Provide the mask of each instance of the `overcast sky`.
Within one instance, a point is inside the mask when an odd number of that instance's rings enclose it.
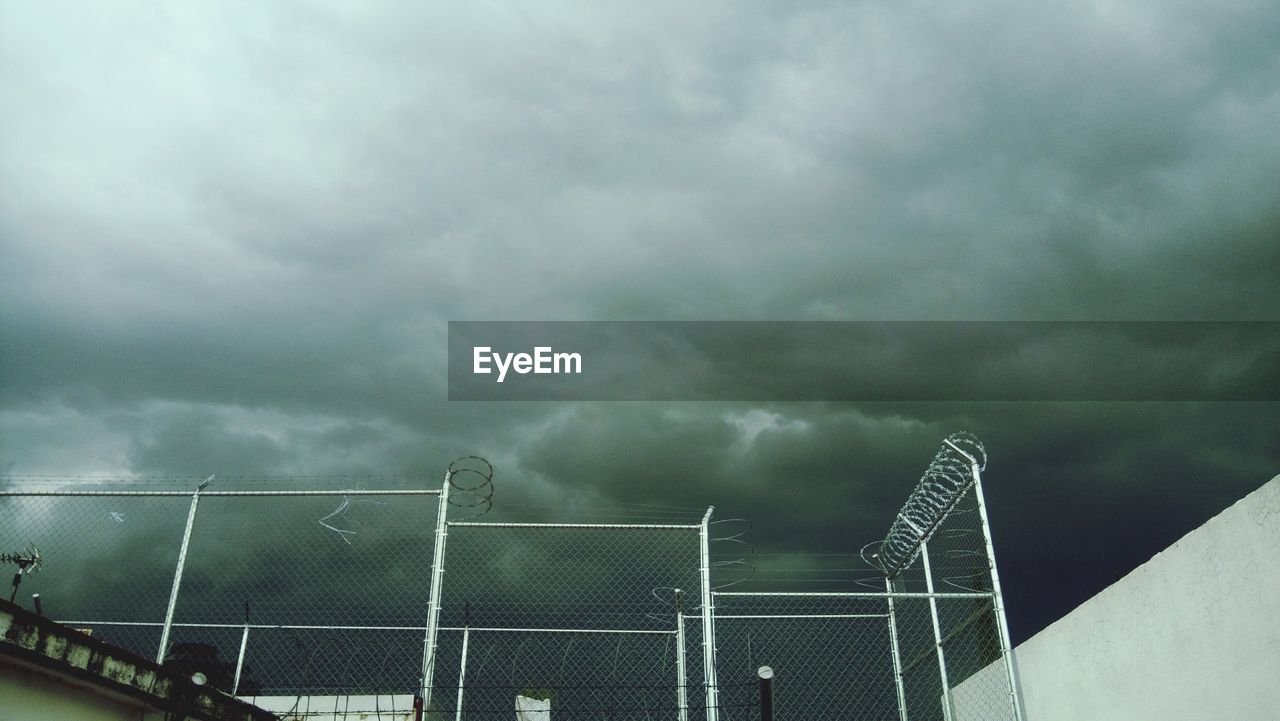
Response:
[[[454,456],[479,453],[497,465],[499,497],[716,505],[751,520],[757,549],[849,552],[882,534],[944,435],[963,428],[984,438],[992,460],[986,481],[1015,638],[1027,637],[1280,471],[1280,423],[1275,402],[446,403],[445,345],[447,320],[1278,320],[1280,305],[1280,5],[1260,0],[1197,3],[1168,0],[1156,3],[877,2],[572,4],[424,3],[9,4],[0,16],[0,472],[7,474],[438,474]],[[860,371],[833,359],[826,382],[843,383]]]

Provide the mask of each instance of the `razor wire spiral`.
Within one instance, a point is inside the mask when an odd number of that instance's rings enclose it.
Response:
[[[866,561],[882,571],[887,577],[892,578],[915,561],[922,545],[929,540],[941,522],[955,506],[974,481],[972,466],[975,462],[979,470],[985,469],[987,458],[984,446],[972,433],[958,432],[947,437],[896,517],[877,552]]]
[[[470,509],[470,514],[454,520],[465,520],[485,515],[492,509],[493,504],[494,486],[493,481],[494,469],[491,463],[483,457],[472,455],[458,457],[448,465],[447,478],[450,490],[448,500],[449,505],[459,508]]]

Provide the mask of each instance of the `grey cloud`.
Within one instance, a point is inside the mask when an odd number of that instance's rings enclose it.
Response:
[[[1277,464],[1274,404],[454,404],[443,402],[446,319],[1273,319],[1279,310],[1276,187],[1280,9],[1266,4],[1045,7],[1000,3],[955,5],[814,2],[788,7],[732,3],[616,9],[596,5],[334,8],[298,5],[75,7],[33,3],[7,13],[0,34],[0,78],[9,101],[0,129],[0,468],[6,473],[438,473],[452,457],[474,451],[498,463],[500,502],[709,504],[751,519],[761,548],[845,551],[881,532],[940,437],[961,427],[976,431],[992,447],[991,500],[1018,635],[1034,630],[1268,476]],[[745,444],[741,418],[778,417]],[[1178,351],[1152,345],[1153,364]]]
[[[285,459],[287,451],[277,442],[261,434],[231,431],[219,423],[219,419],[209,412],[194,411],[171,420],[163,427],[143,438],[135,438],[129,454],[129,466],[145,475],[154,475],[158,472],[173,473],[179,469],[226,468],[225,473],[238,475],[258,469],[274,469]]]

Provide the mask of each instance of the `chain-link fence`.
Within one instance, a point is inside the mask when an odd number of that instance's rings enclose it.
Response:
[[[611,524],[455,522],[446,523],[446,568],[440,592],[440,632],[432,674],[429,710],[442,718],[510,717],[517,695],[548,703],[556,719],[706,719],[708,700],[701,642],[689,647],[690,633],[701,633],[701,625],[688,623],[684,614],[702,614],[701,589],[708,586],[704,524]]]
[[[886,539],[878,547],[879,553],[868,561],[884,570],[893,605],[895,664],[901,681],[898,719],[1022,721],[1012,657],[981,481],[987,455],[979,442],[967,433],[949,436],[895,520]],[[955,688],[996,661],[1004,659],[1004,674],[983,674],[981,684],[965,684],[959,698]]]
[[[719,683],[746,678],[763,664],[776,671],[774,703],[781,718],[830,719],[882,719],[886,721],[1021,721],[1013,664],[981,485],[986,452],[973,436],[958,434],[947,439],[883,539],[876,544],[864,567],[838,569],[853,574],[834,591],[724,591],[715,593],[716,666]],[[988,667],[1003,658],[1005,673],[991,673]],[[868,579],[865,570],[880,572]],[[884,590],[869,590],[880,583]]]
[[[756,678],[758,668],[765,665],[775,669],[775,707],[778,718],[884,719],[896,717],[897,705],[892,662],[887,599],[869,594],[758,592],[719,592],[716,596],[717,679],[723,684],[748,683]],[[737,687],[737,698],[722,691],[722,698],[729,702],[745,700],[754,690],[750,685]],[[757,718],[746,704],[726,721],[751,721]]]
[[[421,671],[430,580],[433,525],[439,490],[176,490],[149,488],[86,488],[82,485],[54,490],[0,490],[0,524],[5,541],[18,540],[38,549],[44,570],[22,577],[22,593],[39,593],[45,614],[135,653],[205,674],[212,686],[243,694],[290,694],[328,688],[374,691],[416,689]]]
[[[492,627],[441,628],[441,656],[437,662],[433,709],[439,717],[469,719],[510,718],[517,695],[547,702],[556,719],[632,719],[677,718],[680,703],[676,632],[672,631],[565,630],[519,629]]]
[[[451,465],[440,489],[275,491],[223,489],[0,489],[0,543],[36,546],[51,570],[22,576],[24,591],[42,594],[47,614],[134,651],[204,673],[213,685],[245,696],[419,693],[428,719],[511,718],[517,702],[550,708],[556,719],[753,720],[762,717],[755,669],[768,664],[777,674],[772,696],[782,718],[920,721],[1022,721],[981,483],[985,454],[974,438],[949,437],[864,567],[840,570],[859,575],[825,589],[727,590],[743,576],[744,560],[713,560],[712,544],[740,545],[742,532],[732,522],[717,536],[711,511],[682,523],[566,523],[447,520],[450,506],[463,517],[492,504],[492,468],[479,458]]]

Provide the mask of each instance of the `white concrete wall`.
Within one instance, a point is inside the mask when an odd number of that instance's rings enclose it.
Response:
[[[1280,719],[1280,480],[1278,476],[1015,649],[1028,721],[1220,721],[1263,721]],[[992,666],[962,684],[983,684],[983,675],[1000,671]]]
[[[161,721],[163,714],[157,711],[146,709],[140,704],[131,704],[106,697],[100,691],[65,682],[33,668],[0,663],[0,721]]]
[[[360,719],[371,721],[412,721],[414,714],[413,707],[414,699],[412,695],[350,695],[346,696],[242,696],[242,700],[279,715],[281,721],[353,721]]]

